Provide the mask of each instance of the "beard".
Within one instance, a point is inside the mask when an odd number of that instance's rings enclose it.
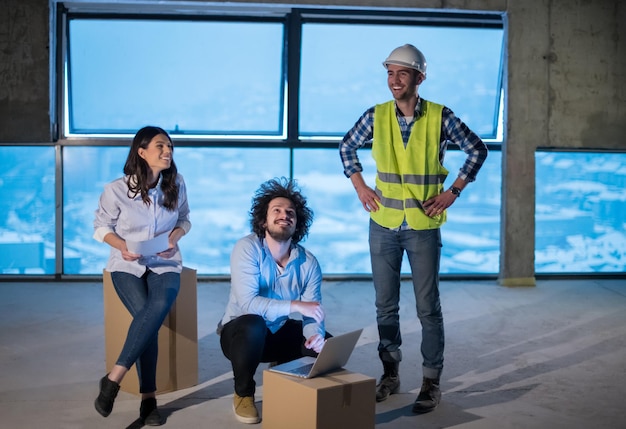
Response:
[[[279,242],[285,242],[289,241],[292,237],[295,230],[295,228],[288,228],[274,227],[270,228],[269,225],[266,229],[267,234],[273,239]]]

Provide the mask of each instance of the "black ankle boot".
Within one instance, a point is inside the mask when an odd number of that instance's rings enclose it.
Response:
[[[441,398],[441,393],[439,385],[439,379],[432,379],[424,377],[421,389],[419,394],[413,405],[412,411],[419,414],[426,413],[434,410],[439,405]]]
[[[109,379],[108,374],[100,380],[100,391],[98,396],[95,401],[95,408],[103,417],[107,417],[111,412],[113,407],[114,401],[117,395],[120,388],[119,384]]]
[[[163,424],[164,420],[160,414],[157,408],[156,398],[148,398],[141,401],[140,410],[140,418],[145,425],[152,426],[159,426]]]
[[[381,402],[387,399],[392,394],[398,393],[400,388],[399,371],[399,362],[392,362],[382,361],[384,370],[384,372],[377,387],[376,396],[376,402]]]

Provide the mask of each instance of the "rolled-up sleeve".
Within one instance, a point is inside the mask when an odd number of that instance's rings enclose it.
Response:
[[[478,172],[486,159],[488,154],[488,148],[480,138],[459,118],[448,108],[444,108],[443,114],[442,129],[443,135],[446,140],[455,144],[463,150],[467,156],[463,166],[460,168],[458,177],[468,182],[474,181]]]
[[[115,233],[115,228],[120,211],[120,207],[117,203],[112,184],[107,184],[104,189],[99,200],[98,207],[95,211],[94,226],[94,233],[93,238],[99,242],[103,242],[106,235],[110,233]]]
[[[180,228],[184,230],[186,235],[190,231],[191,227],[190,216],[189,218],[190,210],[187,197],[186,185],[182,175],[179,174],[179,191],[178,214],[178,219],[175,226]]]
[[[307,251],[307,260],[311,263],[308,263],[304,266],[306,270],[303,274],[304,282],[304,288],[301,299],[304,302],[322,302],[322,295],[321,291],[322,279],[322,273],[321,268],[316,258]],[[316,334],[320,334],[323,338],[325,335],[325,324],[323,320],[321,323],[316,322],[315,319],[308,317],[303,317],[303,334],[307,339]]]
[[[374,106],[365,112],[357,121],[353,127],[347,132],[339,146],[339,151],[344,170],[345,177],[349,177],[358,172],[361,172],[363,169],[358,157],[357,150],[365,145],[367,142],[372,140],[373,134],[373,128]]]

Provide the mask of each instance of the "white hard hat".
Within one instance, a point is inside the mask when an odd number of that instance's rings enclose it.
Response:
[[[411,44],[406,44],[393,50],[383,63],[385,69],[390,64],[398,65],[415,69],[426,76],[426,69],[427,65],[426,60],[421,51]]]

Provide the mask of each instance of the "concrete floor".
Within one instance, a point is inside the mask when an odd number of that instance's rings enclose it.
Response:
[[[626,279],[541,281],[533,288],[504,288],[491,281],[444,281],[441,288],[446,330],[446,346],[442,405],[433,413],[417,416],[409,411],[421,381],[419,350],[420,333],[410,284],[403,284],[401,307],[404,361],[401,366],[401,393],[376,406],[376,428],[461,428],[465,429],[542,428],[626,428]],[[103,419],[93,408],[99,378],[105,373],[102,289],[99,283],[49,283],[1,282],[0,291],[0,428],[137,428],[139,398],[121,391],[111,415]],[[229,284],[217,282],[198,283],[199,381],[198,386],[158,396],[159,403],[170,428],[244,428],[232,416],[232,376],[229,363],[222,355],[214,328],[226,302]],[[361,327],[365,330],[346,368],[378,378],[382,369],[377,358],[377,335],[371,282],[325,282],[323,292],[330,333],[340,333]],[[259,369],[257,405],[262,408],[263,388]]]

